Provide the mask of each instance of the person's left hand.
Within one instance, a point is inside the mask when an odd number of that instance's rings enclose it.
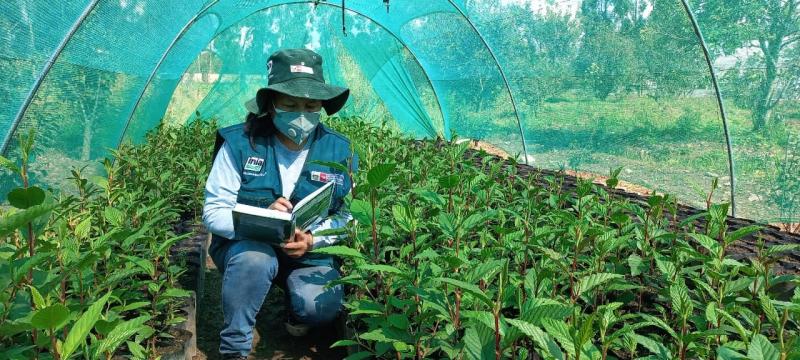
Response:
[[[282,250],[289,256],[293,258],[298,258],[304,255],[306,252],[311,250],[313,243],[313,237],[311,233],[307,233],[298,228],[295,228],[294,241],[285,243],[282,244]]]

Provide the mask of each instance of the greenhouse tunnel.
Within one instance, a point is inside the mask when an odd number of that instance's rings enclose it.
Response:
[[[3,137],[2,155],[13,160],[19,156],[17,135],[36,129],[37,143],[31,169],[31,181],[55,188],[70,189],[70,169],[89,165],[88,171],[102,171],[98,162],[125,141],[140,142],[147,131],[161,124],[180,125],[201,118],[216,118],[221,126],[241,122],[245,115],[244,102],[266,83],[265,59],[276,49],[294,47],[312,48],[323,56],[327,82],[350,87],[352,96],[340,116],[358,116],[377,124],[386,122],[415,138],[457,137],[484,141],[533,166],[608,175],[610,169],[622,167],[621,179],[654,191],[674,194],[686,204],[702,206],[715,178],[719,180],[713,201],[736,201],[735,215],[766,222],[797,222],[800,206],[800,81],[799,10],[793,7],[768,18],[720,0],[691,0],[689,13],[681,1],[627,0],[460,0],[398,1],[360,0],[334,1],[175,1],[136,0],[51,2],[20,0],[0,3],[0,71],[5,85],[0,90],[0,133]],[[1,174],[4,195],[17,181],[7,172]],[[695,17],[710,56],[707,64],[701,39],[687,13]],[[712,82],[712,73],[717,75],[719,91]],[[727,109],[724,124],[720,103]]]

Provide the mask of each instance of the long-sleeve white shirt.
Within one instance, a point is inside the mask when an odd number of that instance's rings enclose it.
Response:
[[[238,191],[241,185],[241,179],[236,164],[232,161],[231,150],[225,142],[214,160],[205,188],[205,202],[203,212],[203,221],[209,232],[230,239],[235,239],[235,233],[233,223],[232,210],[236,203]],[[287,148],[279,141],[275,141],[275,152],[282,184],[284,197],[290,198],[301,172],[307,156],[310,144],[306,143],[304,149],[293,151]],[[310,229],[312,233],[324,230],[344,227],[346,223],[352,219],[352,215],[343,207],[338,213],[329,217]],[[340,236],[313,236],[313,248],[317,248],[331,245],[339,241]]]

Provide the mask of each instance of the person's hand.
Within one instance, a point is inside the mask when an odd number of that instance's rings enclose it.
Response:
[[[289,256],[293,258],[299,258],[312,249],[313,241],[313,235],[309,232],[303,232],[300,228],[295,228],[294,234],[284,243],[281,246],[283,251]]]
[[[280,197],[267,208],[275,210],[289,213],[293,210],[293,206],[290,201],[283,197]]]

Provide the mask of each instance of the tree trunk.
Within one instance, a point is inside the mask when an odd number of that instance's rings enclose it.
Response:
[[[775,39],[767,40],[763,39],[759,41],[760,47],[763,53],[765,65],[765,76],[759,88],[758,95],[753,111],[753,130],[756,131],[764,129],[769,121],[774,104],[773,95],[776,84],[777,76],[777,63],[779,60],[780,50],[782,42],[780,39]]]

